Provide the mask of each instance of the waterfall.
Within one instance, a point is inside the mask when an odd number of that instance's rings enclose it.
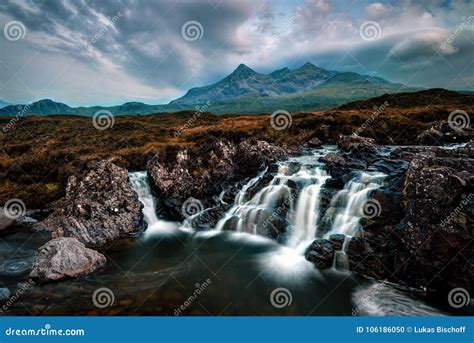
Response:
[[[129,179],[133,189],[134,189],[138,196],[139,200],[144,206],[142,211],[145,220],[148,226],[144,236],[149,236],[157,232],[168,232],[177,228],[178,224],[174,222],[170,222],[159,218],[156,214],[156,208],[154,199],[149,185],[147,173],[144,170],[139,172],[133,172],[129,173]]]
[[[317,151],[312,155],[292,158],[279,164],[278,171],[269,184],[257,192],[253,197],[249,197],[249,190],[261,180],[266,171],[249,181],[235,197],[234,205],[217,224],[216,230],[231,230],[274,237],[286,245],[293,248],[305,247],[315,238],[319,216],[319,203],[321,187],[329,177],[326,172],[322,169],[323,165],[318,161],[319,157],[328,152],[328,150]]]

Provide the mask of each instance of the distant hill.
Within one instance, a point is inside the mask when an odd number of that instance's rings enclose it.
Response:
[[[402,92],[416,91],[421,89],[407,87],[401,84],[393,83],[381,78],[363,75],[352,72],[341,72],[325,70],[308,62],[294,70],[284,68],[265,74],[258,73],[244,64],[240,64],[230,75],[215,83],[207,86],[192,88],[182,97],[172,101],[165,105],[150,105],[138,102],[131,102],[116,106],[106,107],[97,106],[89,107],[73,107],[47,99],[42,100],[26,105],[7,106],[0,109],[0,116],[10,116],[36,114],[41,115],[72,114],[89,116],[101,110],[106,110],[115,115],[136,115],[193,110],[207,111],[217,114],[249,114],[270,113],[276,110],[285,110],[290,112],[324,110],[339,106],[350,101],[375,97],[388,93],[392,94]]]
[[[464,94],[457,92],[439,88],[435,88],[416,92],[409,92],[394,94],[385,94],[381,96],[375,97],[365,100],[361,100],[350,102],[338,107],[340,109],[371,109],[375,106],[379,106],[387,101],[391,107],[403,108],[428,106],[433,105],[460,105],[461,110],[463,105],[470,105],[474,104],[474,94]]]
[[[10,103],[0,100],[0,109],[5,107],[11,105]]]

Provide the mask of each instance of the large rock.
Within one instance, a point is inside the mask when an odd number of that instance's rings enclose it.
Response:
[[[376,148],[376,143],[374,139],[360,136],[356,135],[352,135],[348,136],[341,135],[337,142],[338,147],[343,151],[352,153],[354,155],[362,155],[371,154],[375,152]]]
[[[326,239],[317,239],[312,242],[305,252],[305,257],[307,260],[312,262],[320,269],[330,268],[333,264],[334,253],[334,249],[330,241]]]
[[[451,143],[460,143],[469,141],[474,135],[474,130],[468,126],[464,128],[457,128],[454,124],[456,123],[450,123],[445,120],[431,123],[431,127],[428,129],[421,132],[416,139],[417,143],[425,145],[443,145]]]
[[[244,141],[237,145],[226,140],[212,141],[200,146],[177,150],[170,149],[161,151],[147,163],[147,169],[152,185],[152,190],[160,201],[158,211],[166,216],[178,219],[183,219],[182,206],[188,198],[198,199],[203,208],[214,206],[219,202],[217,198],[221,192],[249,177],[253,177],[261,170],[274,161],[286,158],[289,152],[288,150],[263,141]]]
[[[89,162],[85,169],[78,175],[74,175],[69,178],[66,190],[65,204],[63,208],[57,211],[36,226],[36,228],[52,231],[52,237],[74,237],[88,246],[97,247],[102,247],[117,239],[136,236],[140,234],[146,227],[142,212],[143,206],[139,200],[138,196],[129,183],[127,170],[117,166],[108,160]]]
[[[50,241],[38,249],[38,254],[29,277],[43,281],[50,281],[73,277],[77,277],[89,274],[106,264],[106,259],[104,255],[94,250],[87,248],[75,238],[65,237],[61,237]]]

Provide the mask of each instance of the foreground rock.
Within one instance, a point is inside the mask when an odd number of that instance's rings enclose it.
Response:
[[[376,143],[374,139],[360,136],[356,135],[352,135],[348,136],[341,135],[337,142],[338,147],[343,151],[350,152],[355,155],[360,155],[371,154],[375,151]]]
[[[105,256],[94,250],[87,248],[75,238],[61,237],[52,240],[39,248],[37,257],[35,261],[29,277],[43,281],[49,281],[58,280],[66,278],[83,276],[91,273],[101,267],[105,266],[106,262]]]
[[[457,127],[455,122],[449,122],[445,120],[432,123],[430,128],[421,132],[417,137],[416,141],[420,144],[425,145],[441,145],[453,143],[461,143],[469,141],[474,135],[474,130],[470,126],[462,127]]]
[[[223,192],[250,177],[254,176],[272,162],[286,158],[290,150],[262,141],[244,141],[239,144],[235,144],[227,141],[220,140],[206,143],[200,146],[180,150],[170,149],[161,151],[152,159],[148,162],[147,169],[152,184],[152,188],[157,198],[161,200],[158,211],[165,216],[178,219],[183,219],[194,213],[187,209],[198,210],[215,206],[221,202],[217,197]],[[191,208],[188,199],[195,199]]]
[[[74,237],[86,245],[94,247],[102,247],[119,238],[132,237],[141,233],[146,227],[143,217],[142,210],[143,206],[128,181],[128,174],[127,170],[117,166],[108,160],[90,162],[85,169],[78,176],[74,175],[69,178],[66,193],[64,208],[58,210],[35,227],[39,229],[52,231],[53,238],[60,237]]]
[[[329,240],[323,239],[318,239],[313,241],[306,251],[305,254],[306,259],[314,263],[318,268],[322,269],[329,268],[333,265],[334,251],[333,246]]]

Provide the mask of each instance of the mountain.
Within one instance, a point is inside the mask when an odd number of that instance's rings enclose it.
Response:
[[[5,107],[11,105],[10,103],[0,100],[0,109]]]
[[[379,78],[351,72],[338,72],[324,69],[308,62],[296,69],[283,68],[267,74],[258,73],[244,64],[240,64],[232,73],[214,84],[190,89],[185,95],[165,105],[150,105],[138,102],[131,102],[116,106],[106,107],[97,106],[91,107],[73,107],[47,99],[19,107],[10,105],[0,109],[0,116],[9,116],[33,114],[44,115],[69,114],[84,115],[91,115],[101,110],[106,110],[115,115],[138,115],[186,110],[192,110],[204,106],[205,110],[217,114],[250,114],[269,113],[281,109],[292,112],[303,111],[325,110],[351,101],[370,98],[382,95],[420,90],[420,88],[411,88]]]

